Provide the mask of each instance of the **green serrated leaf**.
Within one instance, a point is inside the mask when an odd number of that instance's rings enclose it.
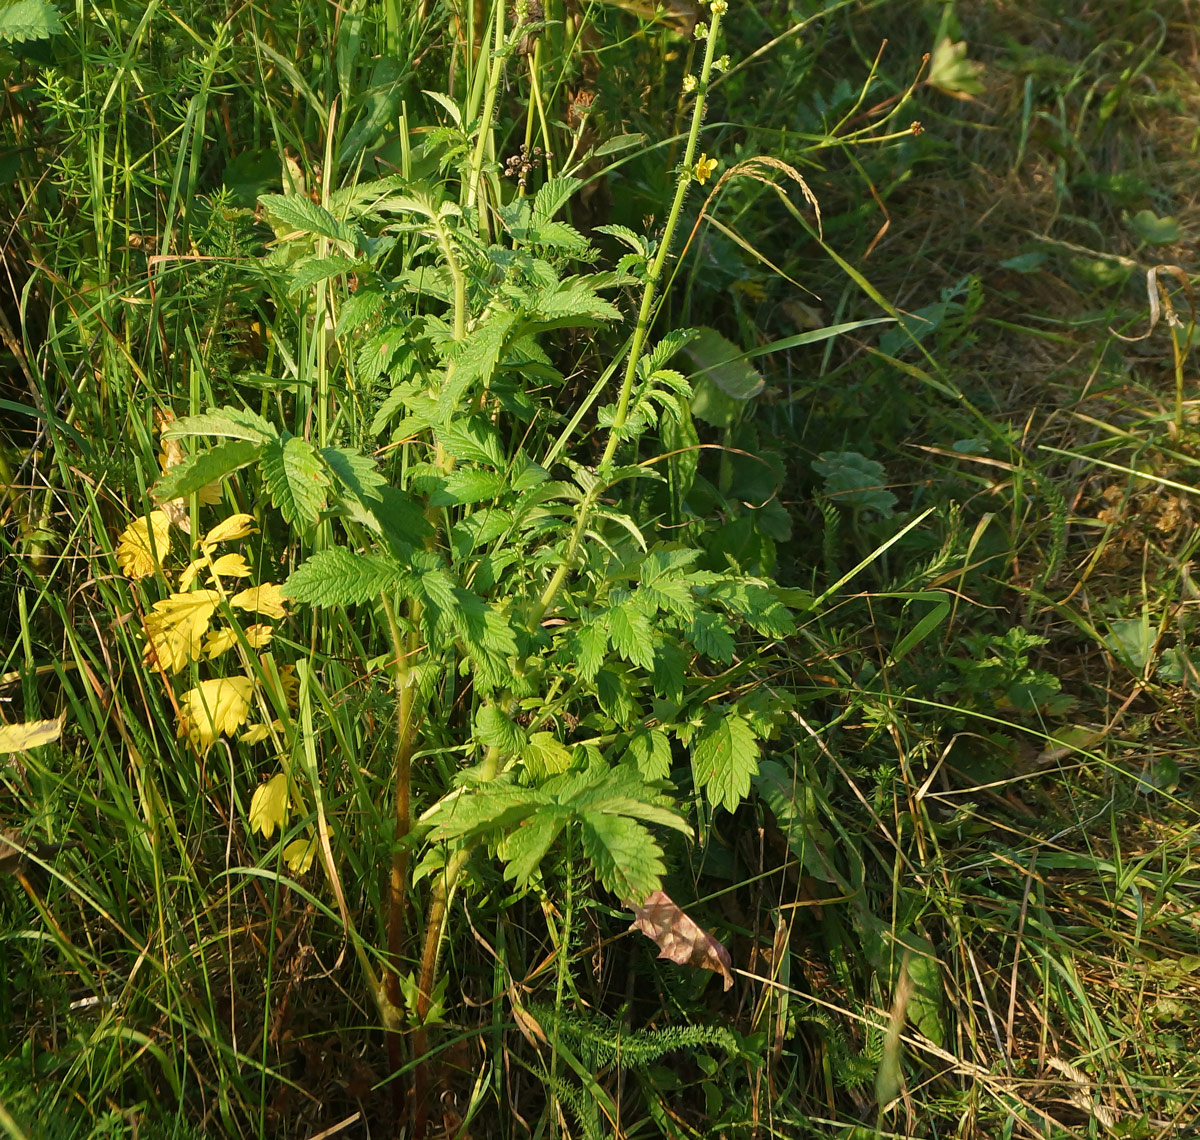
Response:
[[[662,850],[646,827],[626,816],[586,813],[581,817],[582,847],[601,885],[623,900],[632,900],[640,904],[651,892],[660,889],[665,869]]]
[[[265,484],[273,503],[289,524],[307,526],[315,523],[326,500],[326,492],[330,483],[319,453],[311,443],[299,437],[289,436],[270,441],[262,452],[261,467]]]
[[[608,621],[611,644],[625,659],[647,670],[653,668],[653,656],[654,632],[648,616],[631,601],[627,601],[609,608]]]
[[[169,424],[162,432],[162,440],[169,440],[192,436],[213,436],[247,440],[263,444],[278,436],[276,430],[264,419],[252,411],[227,406],[193,416],[184,417]]]
[[[383,496],[382,488],[386,487],[386,480],[377,468],[373,459],[357,451],[333,447],[321,448],[321,455],[327,465],[344,487],[361,503],[382,502]]]
[[[657,781],[666,779],[670,772],[672,757],[669,739],[660,729],[638,731],[630,738],[627,755],[627,759],[632,760],[644,780]]]
[[[573,637],[574,647],[574,655],[580,677],[587,681],[594,679],[603,663],[608,645],[608,631],[606,622],[602,618],[583,626],[576,630]]]
[[[734,646],[732,635],[728,624],[723,617],[709,611],[701,610],[695,613],[689,633],[689,638],[697,650],[716,661],[727,664],[732,661]]]
[[[466,505],[483,501],[492,501],[499,496],[505,484],[502,472],[470,468],[459,468],[447,475],[442,486],[432,493],[429,500],[432,506]]]
[[[283,585],[283,594],[297,601],[319,606],[362,604],[399,585],[406,577],[405,570],[390,560],[374,556],[360,554],[338,547],[314,554],[288,576]]]
[[[506,836],[499,849],[499,855],[505,862],[505,878],[513,880],[518,888],[524,888],[537,870],[550,847],[570,818],[568,812],[552,807],[543,807],[524,820]]]
[[[255,461],[262,449],[261,444],[245,440],[231,439],[200,452],[169,469],[151,490],[156,501],[161,503],[192,494],[209,484],[225,477],[234,471]]]
[[[526,770],[535,782],[563,772],[570,766],[572,754],[551,732],[532,732],[522,752],[522,757]]]
[[[503,450],[498,434],[493,426],[476,417],[469,420],[460,420],[445,424],[437,430],[437,438],[447,453],[459,460],[483,464],[496,469],[503,469],[505,465]]]
[[[751,729],[741,715],[718,708],[709,711],[704,728],[694,746],[692,759],[694,776],[697,786],[703,788],[710,803],[715,807],[722,806],[732,813],[749,793],[752,778],[758,769],[759,746]]]
[[[494,782],[479,790],[462,792],[439,804],[422,819],[433,826],[429,836],[431,841],[438,842],[512,828],[531,815],[548,800],[537,789],[498,785]]]
[[[509,717],[494,705],[486,704],[481,706],[474,716],[475,736],[484,746],[497,748],[507,755],[520,754],[526,743],[525,735],[521,728]]]
[[[343,256],[320,258],[306,258],[291,268],[291,280],[288,290],[290,294],[300,293],[323,281],[362,269],[362,263]]]
[[[258,200],[279,235],[288,237],[292,231],[326,237],[343,247],[347,253],[353,251],[350,229],[322,206],[301,195],[264,194]]]
[[[29,42],[48,38],[63,31],[57,10],[46,0],[9,0],[0,5],[0,43]]]

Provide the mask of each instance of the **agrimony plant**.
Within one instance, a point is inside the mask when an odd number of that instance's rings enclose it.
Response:
[[[582,183],[569,173],[546,179],[533,195],[506,192],[499,179],[491,117],[505,62],[539,27],[520,18],[506,30],[503,5],[492,6],[492,48],[478,119],[439,96],[452,119],[412,150],[409,171],[327,193],[319,203],[298,194],[264,196],[261,206],[278,240],[263,266],[307,313],[309,343],[317,341],[315,439],[292,435],[255,413],[229,406],[181,419],[168,428],[170,437],[216,440],[166,473],[154,496],[169,501],[246,467],[309,554],[282,584],[285,598],[318,611],[353,611],[386,641],[395,705],[394,793],[386,983],[377,993],[384,1025],[394,1030],[431,1021],[446,905],[474,851],[487,849],[519,891],[527,888],[565,833],[605,890],[637,903],[659,887],[665,870],[663,833],[692,834],[677,784],[691,784],[711,809],[734,810],[750,790],[762,740],[775,731],[784,703],[753,680],[754,655],[795,628],[780,589],[727,560],[714,566],[702,544],[684,545],[662,524],[663,436],[692,437],[690,381],[672,363],[692,331],[652,332],[688,188],[712,175],[716,160],[696,152],[726,3],[713,0],[700,69],[686,84],[693,115],[665,228],[655,241],[616,226],[600,228],[629,250],[612,269],[596,269],[597,251],[565,216]],[[433,794],[413,812],[413,760],[436,747],[468,757]],[[613,355],[568,416],[558,395],[569,371],[592,369],[592,344],[613,345]],[[402,966],[410,943],[409,898],[429,882],[415,979]],[[620,346],[626,297],[634,300],[633,330]],[[382,466],[367,452],[382,439]],[[308,667],[320,667],[316,638]]]

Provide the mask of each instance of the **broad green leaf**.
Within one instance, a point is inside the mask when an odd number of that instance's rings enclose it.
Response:
[[[57,10],[49,0],[8,0],[0,6],[0,43],[28,42],[45,39],[63,31]]]
[[[24,751],[52,743],[58,739],[61,733],[65,719],[65,715],[55,719],[0,725],[0,754]]]
[[[390,560],[376,556],[358,554],[342,547],[336,547],[313,555],[292,573],[283,585],[284,595],[294,600],[318,606],[349,605],[361,604],[378,597],[385,591],[396,588],[405,578],[405,570]]]
[[[635,764],[643,779],[650,781],[664,780],[669,775],[672,759],[671,747],[668,737],[660,729],[638,731],[630,738],[627,755]]]
[[[608,616],[609,633],[612,645],[625,659],[647,670],[652,670],[654,634],[649,618],[630,599],[609,609]]]
[[[710,803],[733,812],[749,793],[752,777],[758,770],[759,746],[747,722],[735,712],[724,711],[718,707],[707,716],[705,727],[694,746],[692,760],[694,776],[697,786],[703,788]]]
[[[327,446],[320,453],[325,462],[340,482],[363,504],[382,501],[382,489],[386,484],[386,480],[377,467],[373,459],[357,451]]]
[[[161,439],[169,440],[192,436],[215,436],[264,443],[276,437],[278,433],[270,423],[252,411],[226,406],[209,412],[178,419],[164,428]]]
[[[953,41],[946,35],[935,46],[931,56],[927,84],[957,99],[967,100],[984,93],[984,87],[979,77],[983,69],[982,65],[967,58],[967,43]]]
[[[689,638],[697,650],[716,661],[727,664],[732,661],[734,644],[729,625],[723,617],[709,611],[702,610],[695,613],[689,633]]]
[[[495,705],[485,704],[480,707],[475,716],[475,738],[486,746],[499,748],[506,755],[520,754],[526,743],[525,734],[519,726]]]
[[[743,351],[711,328],[701,328],[681,349],[691,360],[697,371],[691,377],[695,394],[692,403],[692,414],[713,426],[728,428],[740,420],[747,402],[760,394],[766,385],[762,377],[747,361]]]
[[[676,702],[682,700],[686,672],[690,656],[683,648],[671,643],[665,643],[656,647],[653,666],[653,683],[655,691],[663,697]]]
[[[259,202],[277,232],[291,230],[328,238],[343,248],[344,252],[353,252],[352,231],[322,206],[301,195],[264,194],[260,196]],[[286,232],[280,236],[287,236]]]
[[[241,439],[230,439],[198,453],[169,469],[153,486],[152,495],[159,502],[166,502],[192,494],[209,484],[226,477],[234,471],[255,461],[262,450],[262,443]]]
[[[505,478],[501,472],[471,468],[460,468],[445,476],[445,485],[432,493],[429,500],[432,506],[466,505],[482,501],[492,501],[499,496],[505,486]]]
[[[536,781],[564,772],[570,766],[572,754],[551,732],[540,731],[532,733],[522,751],[522,757],[525,767],[531,778]]]
[[[458,460],[479,463],[497,469],[503,469],[506,465],[501,442],[495,428],[478,417],[453,421],[437,429],[437,437],[446,452]]]
[[[593,680],[603,664],[608,644],[608,631],[605,619],[602,617],[579,628],[573,635],[575,658],[579,675],[586,681]]]
[[[288,523],[293,525],[310,526],[315,523],[326,500],[326,493],[330,482],[319,454],[313,445],[300,437],[289,436],[273,440],[262,450],[261,467],[264,481],[273,502]]]
[[[581,817],[582,847],[601,885],[621,899],[640,903],[652,892],[660,888],[665,870],[662,850],[646,827],[634,820],[624,816],[588,813]]]
[[[890,517],[898,500],[886,487],[886,473],[881,464],[857,452],[823,452],[811,465],[813,470],[824,478],[824,492],[835,504],[856,510],[867,509],[877,512],[883,518]]]
[[[628,725],[635,715],[635,706],[624,667],[604,667],[596,674],[597,699],[603,711],[619,725]]]
[[[486,787],[457,794],[451,799],[442,802],[421,818],[422,822],[434,825],[429,837],[435,843],[514,827],[548,801],[537,789],[491,784]]]
[[[1143,209],[1127,219],[1129,227],[1137,237],[1151,245],[1164,245],[1176,243],[1182,239],[1180,223],[1177,218],[1169,216],[1160,217],[1151,210]]]
[[[363,267],[363,263],[344,256],[306,258],[291,268],[292,279],[288,289],[291,294],[301,293],[320,282],[352,272]]]
[[[550,847],[570,818],[569,812],[553,807],[541,807],[532,815],[525,819],[504,838],[498,853],[505,864],[505,878],[514,880],[517,888],[524,888],[537,870]]]

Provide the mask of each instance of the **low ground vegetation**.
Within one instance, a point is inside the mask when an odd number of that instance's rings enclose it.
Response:
[[[1194,867],[1197,658],[1192,625],[1198,408],[1194,367],[1195,20],[1185,0],[1149,4],[571,0],[213,6],[0,4],[5,227],[0,405],[0,1126],[12,1137],[272,1136],[1179,1137],[1193,1130],[1200,1090],[1200,884]]]

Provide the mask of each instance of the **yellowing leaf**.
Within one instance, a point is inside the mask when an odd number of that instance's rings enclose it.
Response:
[[[291,842],[283,849],[283,858],[293,873],[298,874],[305,874],[312,865],[316,851],[316,838],[310,840],[298,839]]]
[[[155,604],[151,613],[146,616],[145,629],[149,641],[144,656],[151,665],[156,661],[164,671],[178,673],[192,660],[200,655],[203,638],[220,598],[216,590],[202,590],[189,593],[173,593],[166,599]]]
[[[279,668],[279,677],[284,701],[288,708],[294,709],[298,708],[298,698],[299,680],[295,673],[295,665],[287,665]]]
[[[282,827],[286,821],[288,810],[288,787],[287,778],[284,773],[278,773],[268,781],[257,788],[253,795],[250,808],[249,817],[250,827],[268,839],[278,827]]]
[[[281,587],[271,583],[265,583],[259,586],[242,591],[230,599],[231,606],[279,619],[284,617],[286,613]]]
[[[147,516],[134,520],[119,536],[117,541],[116,558],[121,570],[130,580],[150,576],[161,564],[161,560],[169,547],[170,520],[162,510],[155,510]],[[153,551],[151,545],[151,531],[153,535]]]
[[[206,550],[221,542],[239,539],[257,531],[253,518],[250,514],[239,513],[233,515],[219,523],[206,533],[201,544]]]
[[[165,473],[171,468],[183,463],[187,457],[178,439],[163,440],[159,460],[161,469]],[[188,513],[186,499],[178,498],[163,504],[163,509],[167,511],[184,532],[190,534],[190,519]],[[221,501],[221,488],[219,480],[203,486],[197,493],[198,502],[202,505],[215,505]]]
[[[204,642],[204,653],[207,658],[214,659],[228,651],[238,644],[236,631],[231,626],[211,631]],[[269,645],[273,635],[273,627],[262,624],[247,626],[243,632],[250,647],[254,649],[261,649]]]
[[[212,564],[212,572],[218,576],[237,577],[242,578],[250,576],[251,570],[244,557],[239,553],[229,553],[216,558]]]
[[[250,576],[251,571],[243,556],[237,553],[231,553],[219,557],[210,563],[208,557],[202,557],[191,562],[180,575],[179,585],[180,591],[186,591],[200,572],[209,568],[211,575],[242,578]],[[210,576],[209,582],[215,581],[214,577]]]
[[[207,680],[185,693],[181,700],[181,715],[178,731],[179,736],[186,736],[202,752],[206,752],[220,735],[232,735],[248,718],[253,685],[252,677],[241,676],[232,678],[219,678]]]
[[[257,744],[269,738],[272,732],[281,735],[285,732],[282,720],[274,719],[269,726],[262,724],[253,725],[239,737],[240,741],[249,745]]]
[[[269,645],[273,637],[274,627],[265,624],[257,623],[245,628],[244,632],[250,646],[255,649],[263,649]]]
[[[0,753],[19,752],[51,743],[58,739],[61,733],[66,714],[55,719],[4,725],[0,725]]]

